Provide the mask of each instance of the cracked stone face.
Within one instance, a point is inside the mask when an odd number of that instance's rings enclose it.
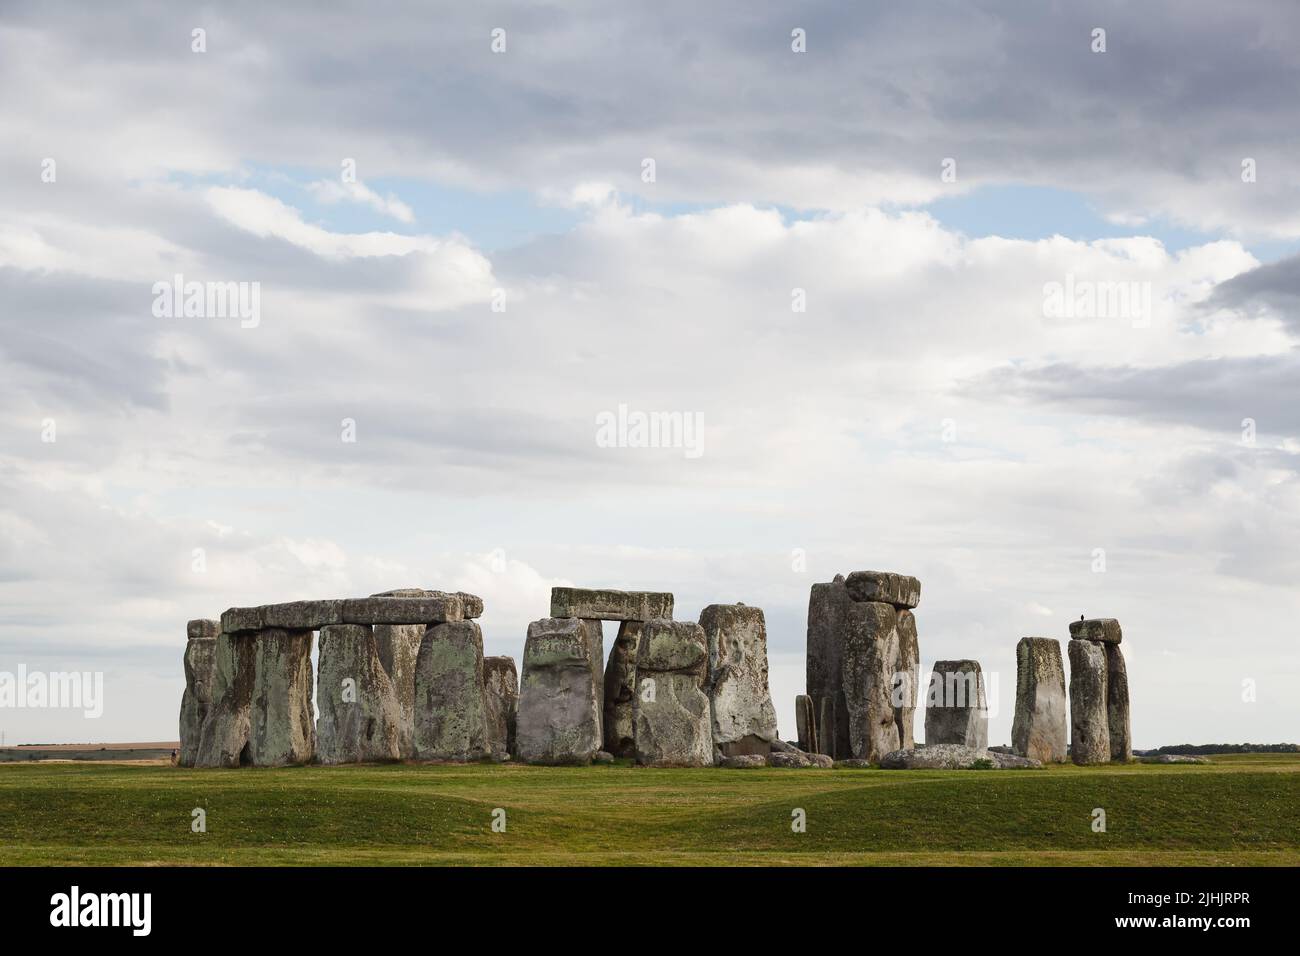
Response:
[[[373,629],[363,625],[331,625],[322,629],[319,638],[317,695],[317,758],[324,764],[388,761],[400,759],[403,715],[396,688],[381,663]]]
[[[572,618],[547,618],[530,623],[524,651],[520,693],[516,722],[516,743],[519,759],[527,762],[547,764],[586,763],[602,748],[603,672],[603,632],[599,620]]]
[[[184,669],[186,681],[179,718],[180,743],[179,766],[193,767],[197,758],[203,726],[211,706],[215,666],[216,648],[219,625],[216,620],[194,620],[187,624],[187,644],[184,656]]]
[[[1017,644],[1017,679],[1016,702],[1012,733],[1012,747],[1017,754],[1047,763],[1062,762],[1067,758],[1068,721],[1064,668],[1059,640],[1027,636]]]
[[[699,621],[708,641],[708,671],[706,685],[709,693],[715,757],[768,753],[777,734],[776,713],[770,695],[768,677],[767,639],[764,615],[761,609],[742,605],[714,605],[704,608]]]
[[[484,659],[485,681],[485,706],[489,749],[493,755],[516,754],[516,725],[518,698],[518,678],[514,660],[507,656],[493,656]]]
[[[485,701],[485,677],[482,633],[476,621],[459,621],[439,624],[429,628],[422,639],[416,665],[415,757],[421,760],[459,761],[479,760],[489,755]]]
[[[1087,640],[1073,639],[1069,642],[1071,733],[1071,758],[1075,764],[1084,765],[1109,762],[1111,749],[1107,710],[1107,662],[1102,644]]]
[[[637,652],[637,691],[633,702],[636,760],[638,764],[654,766],[712,766],[714,761],[709,698],[705,690],[708,648],[705,633],[699,624],[662,619],[645,622]]]
[[[618,633],[610,652],[604,675],[603,733],[605,750],[617,757],[631,757],[635,755],[633,712],[636,678],[636,656],[643,625],[638,621],[625,621],[620,623]]]

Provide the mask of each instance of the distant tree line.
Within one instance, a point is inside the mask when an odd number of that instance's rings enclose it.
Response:
[[[1290,743],[1266,744],[1240,743],[1242,744],[1205,744],[1201,745],[1183,744],[1163,746],[1152,750],[1142,751],[1142,755],[1200,755],[1246,753],[1300,753],[1300,744]]]

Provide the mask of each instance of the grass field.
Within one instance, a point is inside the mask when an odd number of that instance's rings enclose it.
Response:
[[[212,771],[118,764],[16,764],[0,766],[0,864],[364,865],[369,864],[573,864],[1128,865],[1300,865],[1300,755],[1217,756],[1210,765],[1055,767],[1043,771],[657,770],[622,765],[562,769],[503,765],[437,766],[407,765]],[[205,808],[207,833],[191,833],[192,809]],[[1091,825],[1096,806],[1106,810],[1107,833],[1095,833]],[[506,833],[491,832],[492,811],[506,809]],[[791,832],[794,808],[806,811],[807,832]]]

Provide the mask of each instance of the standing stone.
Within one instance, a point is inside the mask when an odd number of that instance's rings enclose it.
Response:
[[[1015,754],[1038,760],[1045,764],[1064,762],[1067,756],[1067,709],[1064,670],[1059,640],[1038,637],[1024,637],[1017,644],[1017,690],[1012,732],[1012,746]]]
[[[400,756],[404,759],[414,758],[415,692],[415,672],[420,645],[427,628],[424,624],[398,625],[380,624],[373,627],[378,658],[393,687],[401,715],[398,738]]]
[[[362,625],[341,624],[323,627],[319,635],[317,695],[317,759],[324,764],[335,764],[399,760],[403,756],[401,748],[403,715],[397,691],[381,662],[373,628]]]
[[[617,757],[631,757],[635,755],[633,712],[633,701],[636,685],[636,656],[642,630],[642,622],[626,621],[620,623],[618,634],[610,652],[604,675],[603,692],[603,724],[604,750]]]
[[[517,716],[516,742],[519,759],[531,763],[550,764],[587,763],[602,746],[602,679],[598,679],[603,658],[603,636],[600,621],[574,618],[546,618],[529,624],[523,657],[521,687]]]
[[[818,742],[822,752],[837,759],[850,758],[849,727],[844,697],[842,666],[844,630],[851,602],[842,577],[838,574],[833,582],[812,584],[808,615],[806,657],[806,687],[815,711]]]
[[[809,753],[822,753],[818,745],[816,716],[812,697],[805,695],[797,695],[795,705],[797,738],[799,750]]]
[[[894,678],[895,716],[899,730],[900,748],[907,749],[914,748],[914,715],[919,689],[920,663],[919,642],[914,614],[911,610],[899,609],[897,627],[899,644],[897,670]]]
[[[769,688],[765,619],[761,609],[740,604],[730,605],[713,604],[703,609],[699,623],[707,638],[708,662],[706,686],[710,701],[712,738],[716,758],[746,754],[767,754],[777,736],[777,719]]]
[[[417,760],[468,761],[481,759],[489,754],[485,700],[485,676],[482,632],[475,620],[441,623],[430,627],[422,639],[416,662],[414,746]]]
[[[255,683],[253,691],[249,740],[252,765],[265,767],[309,763],[314,758],[316,739],[312,705],[313,675],[310,656],[313,636],[312,630],[291,630],[270,628],[254,634],[255,662]]]
[[[1088,640],[1074,639],[1069,642],[1070,675],[1071,741],[1071,758],[1076,765],[1107,763],[1110,759],[1110,737],[1107,712],[1107,670],[1106,655],[1101,644]]]
[[[215,641],[211,704],[201,732],[199,748],[195,758],[195,767],[236,767],[253,763],[250,743],[252,702],[256,678],[256,635],[252,633],[234,634],[222,631]]]
[[[659,619],[644,623],[637,653],[637,692],[634,698],[635,751],[637,764],[653,766],[710,766],[714,764],[709,697],[705,690],[708,661],[708,641],[700,624]]]
[[[179,766],[194,767],[200,744],[203,725],[211,705],[215,664],[216,644],[219,628],[217,620],[190,620],[187,625],[187,644],[184,656],[184,667],[186,686],[183,695],[179,720],[180,741]]]
[[[945,744],[952,744],[984,751],[988,745],[988,722],[986,694],[980,664],[973,660],[936,661],[932,675],[925,716],[925,741],[927,747]]]
[[[1105,643],[1104,648],[1107,667],[1107,718],[1110,748],[1110,758],[1112,762],[1128,762],[1133,759],[1130,720],[1129,692],[1125,661],[1119,643]]]
[[[485,690],[485,706],[488,746],[490,753],[495,757],[515,754],[516,720],[518,698],[518,678],[514,660],[507,656],[493,656],[484,658]]]
[[[899,749],[900,733],[892,701],[893,679],[899,658],[898,612],[892,605],[878,602],[850,602],[847,606],[843,635],[842,682],[844,703],[847,711],[849,757],[869,760],[875,764],[886,754]]]

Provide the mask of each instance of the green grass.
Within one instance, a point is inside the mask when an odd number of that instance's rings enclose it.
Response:
[[[1055,767],[1040,771],[660,770],[618,765],[566,769],[504,765],[311,767],[220,771],[105,764],[17,764],[0,766],[0,865],[69,864],[312,864],[715,864],[1300,865],[1300,755],[1217,756],[1211,765]],[[191,833],[191,809],[206,809],[207,833]],[[1107,811],[1107,833],[1094,833],[1091,826],[1093,807]],[[793,808],[807,811],[807,833],[791,832]],[[507,832],[491,832],[492,810],[507,810]]]

